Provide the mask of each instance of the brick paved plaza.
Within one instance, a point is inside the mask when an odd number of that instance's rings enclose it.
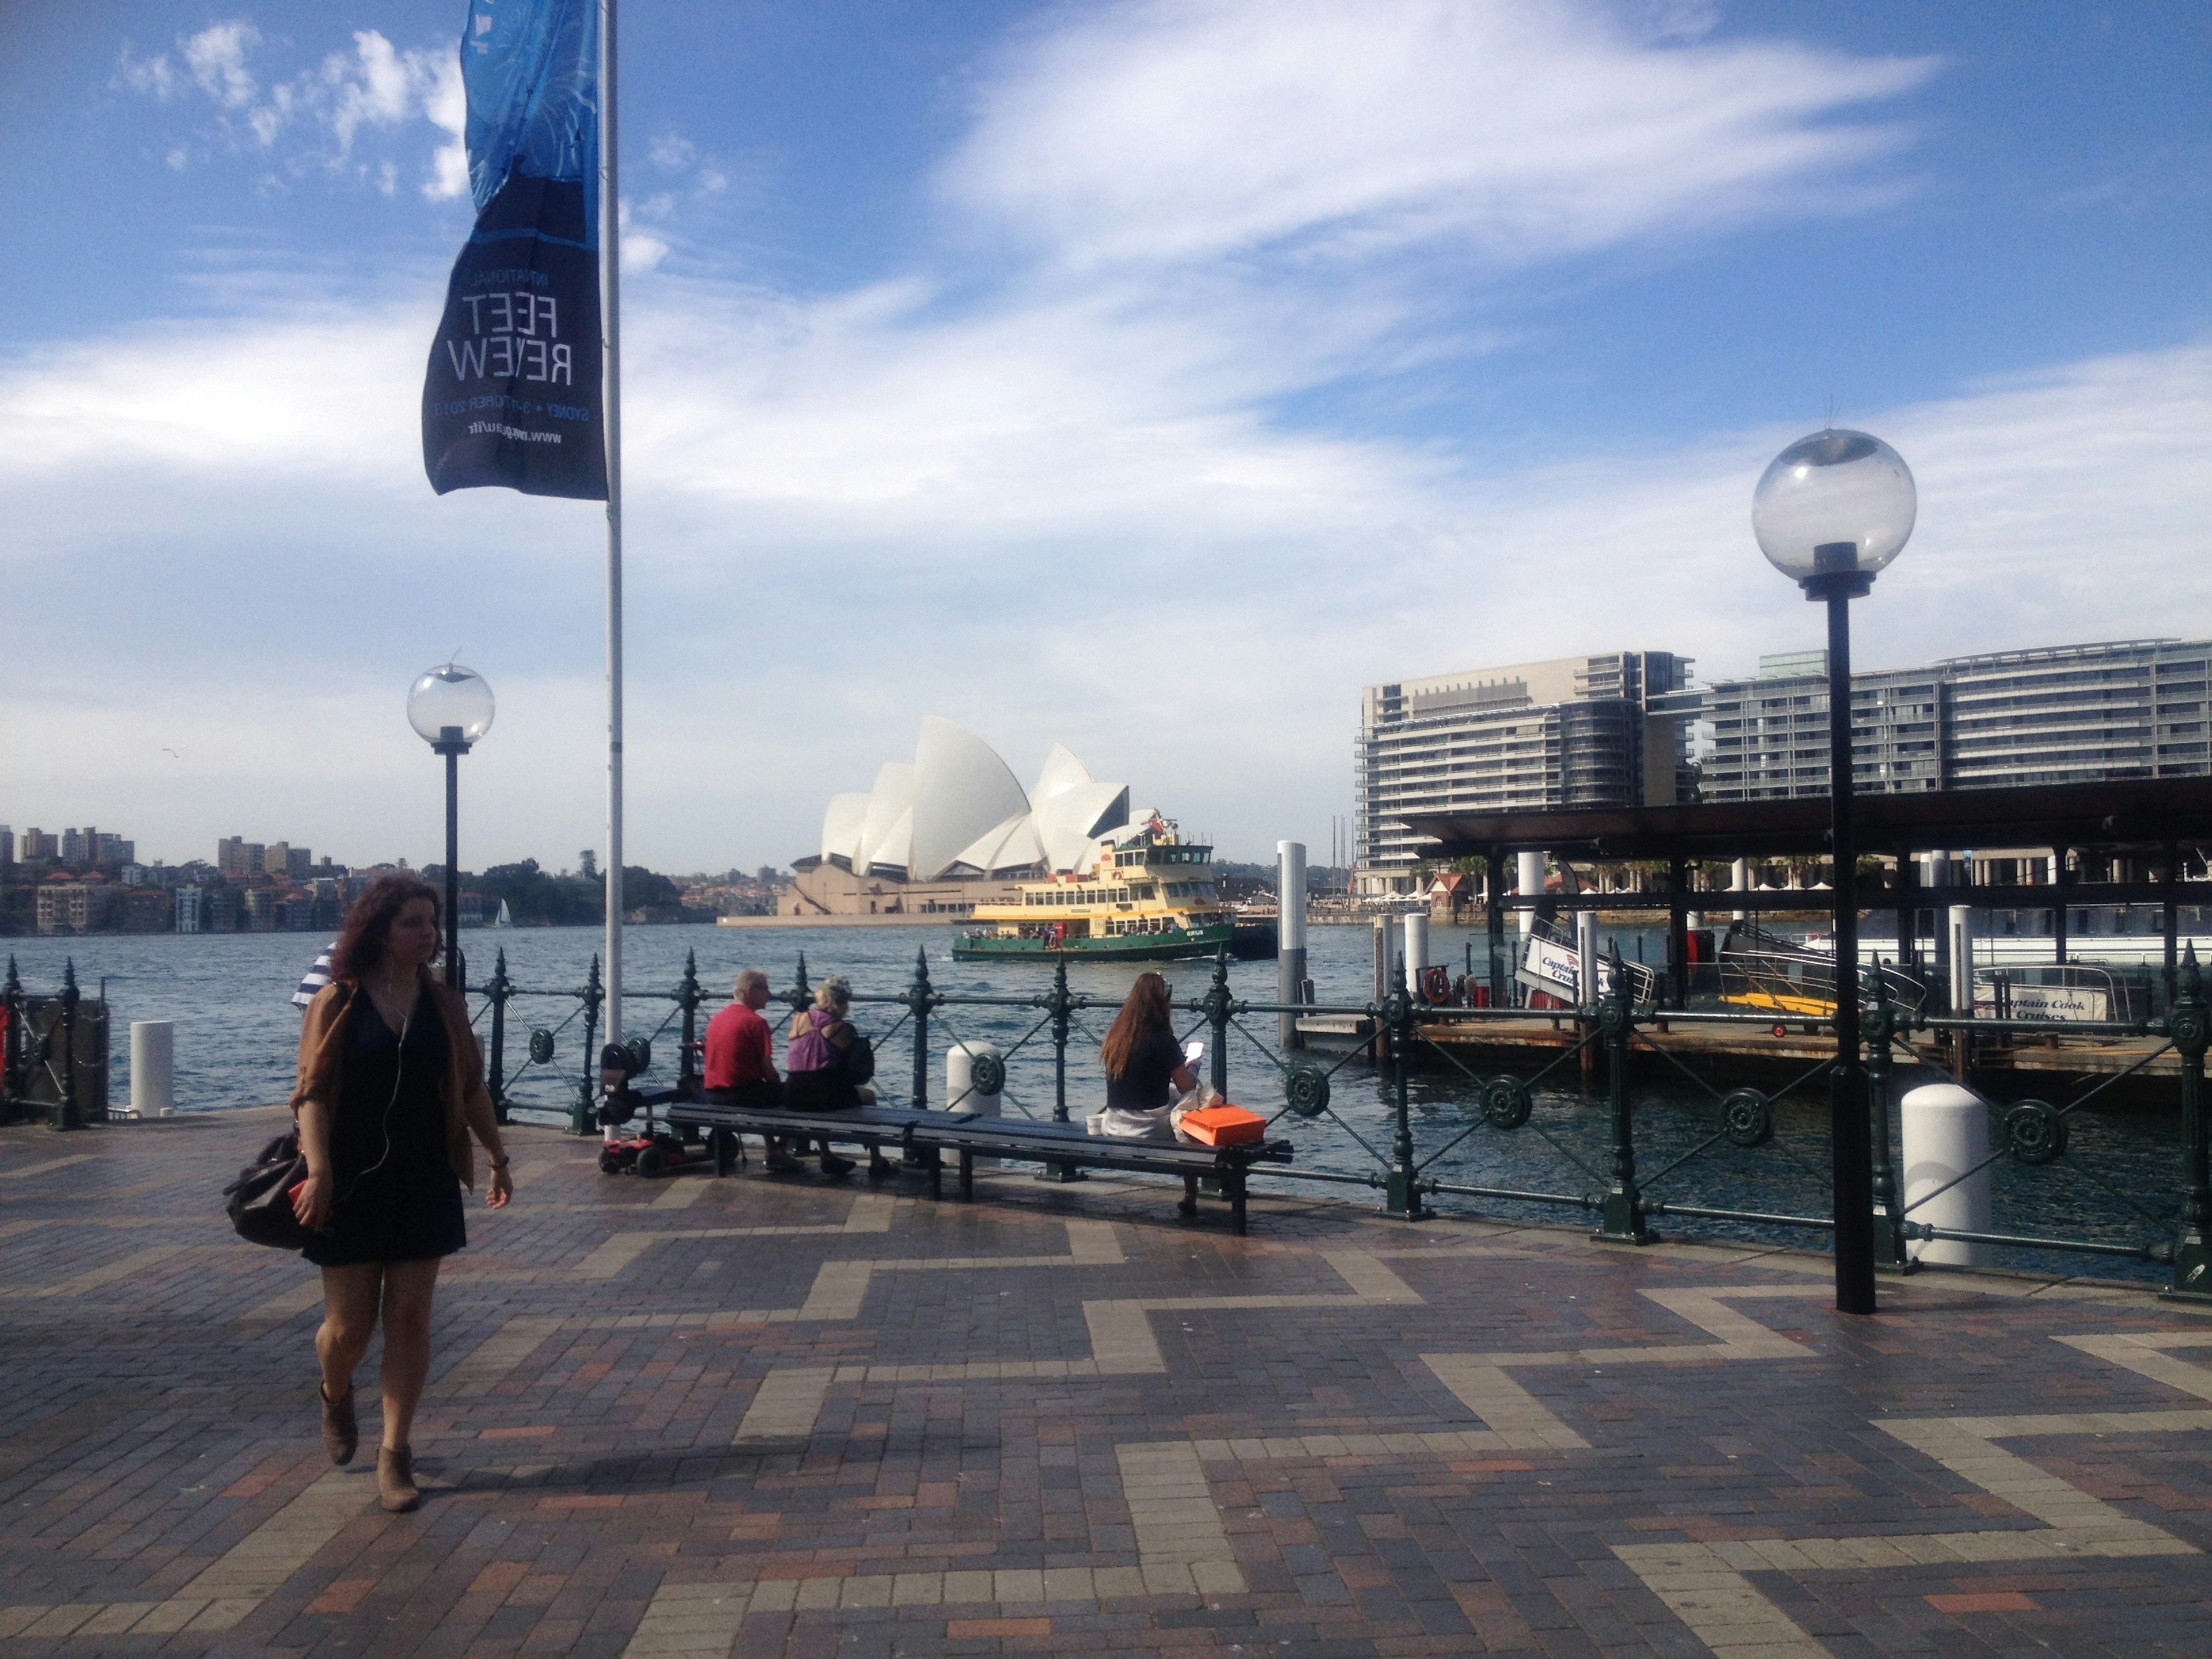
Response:
[[[216,1189],[283,1119],[266,1111],[79,1133],[0,1130],[3,1654],[873,1655],[1100,1650],[1296,1655],[2212,1654],[2212,1317],[2110,1285],[1931,1274],[1885,1287],[1883,1317],[1838,1320],[1822,1257],[1711,1247],[1601,1248],[1574,1230],[1389,1222],[1338,1200],[1255,1199],[1250,1238],[1231,1237],[1219,1206],[1186,1225],[1164,1186],[987,1178],[974,1205],[930,1201],[919,1180],[670,1179],[600,1176],[590,1146],[543,1130],[514,1130],[518,1200],[504,1216],[471,1207],[471,1249],[448,1264],[416,1453],[429,1492],[416,1515],[379,1510],[371,1457],[334,1473],[319,1449],[310,1341],[319,1298],[312,1269],[229,1235]],[[365,1443],[375,1435],[372,1356],[362,1376]]]

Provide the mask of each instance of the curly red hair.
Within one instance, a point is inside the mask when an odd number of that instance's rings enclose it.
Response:
[[[333,952],[331,973],[334,979],[360,980],[383,957],[392,923],[404,907],[418,898],[430,902],[434,920],[441,916],[441,901],[438,890],[416,875],[404,872],[392,872],[376,878],[348,912]]]

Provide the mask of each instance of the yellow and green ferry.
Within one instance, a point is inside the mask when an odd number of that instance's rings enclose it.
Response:
[[[1146,824],[1103,839],[1091,867],[1020,884],[1018,901],[975,906],[972,919],[979,925],[955,939],[952,954],[956,961],[1065,958],[1101,961],[1152,961],[1213,957],[1225,945],[1238,958],[1269,957],[1277,951],[1274,921],[1242,921],[1218,896],[1211,870],[1212,847],[1181,842],[1174,824],[1154,817]]]

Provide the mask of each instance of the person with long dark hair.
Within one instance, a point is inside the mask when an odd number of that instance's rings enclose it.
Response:
[[[1195,1089],[1198,1082],[1173,1033],[1171,1006],[1165,981],[1157,971],[1139,974],[1101,1046],[1101,1059],[1108,1079],[1107,1109],[1109,1112],[1152,1113],[1170,1103],[1179,1093]]]
[[[317,1334],[324,1443],[334,1464],[349,1463],[359,1442],[352,1379],[380,1319],[384,1332],[379,1488],[383,1508],[402,1513],[419,1504],[409,1436],[429,1366],[431,1310],[441,1259],[466,1244],[461,1187],[475,1188],[471,1133],[490,1158],[488,1203],[500,1209],[513,1195],[507,1158],[463,995],[435,981],[427,970],[441,948],[438,893],[411,873],[380,876],[350,908],[332,957],[331,980],[308,1005],[301,1034],[297,1085],[291,1101],[309,1174],[295,1195],[295,1213],[313,1235],[302,1254],[322,1270],[326,1312]]]

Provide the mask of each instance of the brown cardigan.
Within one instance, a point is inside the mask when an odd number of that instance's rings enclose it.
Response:
[[[483,1081],[483,1061],[462,995],[436,981],[427,981],[446,1029],[450,1058],[448,1073],[441,1085],[449,1163],[461,1182],[473,1191],[473,1152],[465,1115],[468,1104],[479,1098],[488,1116],[493,1107]],[[295,1117],[303,1103],[311,1097],[321,1100],[336,1115],[343,1090],[342,1059],[358,1006],[365,997],[357,981],[337,980],[321,989],[307,1009],[301,1033],[296,1085],[289,1103]]]

